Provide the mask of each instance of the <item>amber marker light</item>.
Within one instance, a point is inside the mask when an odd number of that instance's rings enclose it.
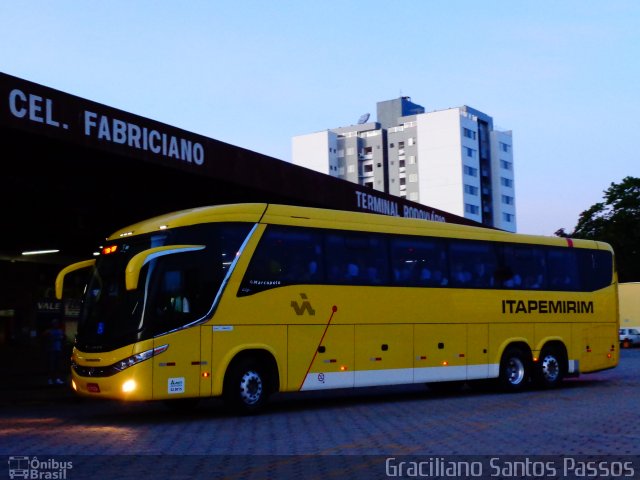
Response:
[[[102,254],[106,255],[114,253],[117,251],[117,245],[113,245],[113,246],[104,247],[102,251]]]
[[[442,362],[443,367],[444,366],[448,366],[449,362],[445,360],[445,361]]]
[[[340,367],[340,371],[346,371],[347,369],[347,367],[343,365],[341,366]]]
[[[208,378],[210,375],[210,373],[205,371],[205,372],[202,373],[202,377],[204,378]]]
[[[72,380],[71,383],[73,390],[75,391],[79,390],[77,388],[77,386],[74,380]]]

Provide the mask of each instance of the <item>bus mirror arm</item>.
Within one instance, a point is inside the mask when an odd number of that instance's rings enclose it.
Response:
[[[60,300],[62,299],[64,280],[65,276],[75,271],[86,268],[92,267],[95,263],[95,259],[78,262],[70,265],[61,270],[58,274],[55,281],[55,293],[56,299]]]
[[[205,245],[167,245],[153,248],[143,251],[133,256],[129,261],[125,270],[125,286],[127,291],[132,291],[137,289],[139,280],[140,273],[145,264],[158,257],[170,254],[186,252],[205,249]]]

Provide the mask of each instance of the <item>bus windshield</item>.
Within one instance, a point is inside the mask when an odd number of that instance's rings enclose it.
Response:
[[[226,274],[252,225],[245,223],[212,223],[164,230],[149,234],[121,238],[106,245],[97,261],[86,291],[77,332],[77,346],[87,352],[109,351],[135,342],[153,337],[206,319],[212,310],[214,302]],[[125,286],[125,269],[133,256],[143,251],[157,247],[195,244],[198,248],[176,249],[170,253],[152,258],[141,268],[137,289],[128,291]]]

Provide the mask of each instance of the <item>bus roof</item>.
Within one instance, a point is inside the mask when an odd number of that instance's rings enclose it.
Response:
[[[377,214],[263,203],[246,203],[242,204],[221,205],[196,208],[174,212],[148,219],[114,232],[107,240],[113,240],[126,236],[155,232],[161,229],[216,222],[238,222],[261,223],[320,228],[431,236],[550,245],[581,248],[592,248],[612,250],[608,244],[601,242],[545,236],[517,234],[494,229],[418,219],[388,216]]]

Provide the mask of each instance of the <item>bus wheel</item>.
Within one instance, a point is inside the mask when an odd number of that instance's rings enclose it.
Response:
[[[521,348],[515,346],[507,348],[502,357],[499,376],[499,384],[502,389],[509,392],[517,392],[522,390],[526,387],[529,376],[529,357],[525,351]]]
[[[263,368],[256,362],[251,359],[243,359],[232,364],[226,376],[223,391],[224,400],[226,405],[239,413],[246,414],[256,413],[262,409],[266,403],[269,392],[268,383]]]
[[[551,346],[545,346],[542,351],[538,361],[535,367],[535,373],[536,383],[543,388],[555,388],[561,383],[564,375],[564,365],[563,356],[560,354],[558,349]]]

